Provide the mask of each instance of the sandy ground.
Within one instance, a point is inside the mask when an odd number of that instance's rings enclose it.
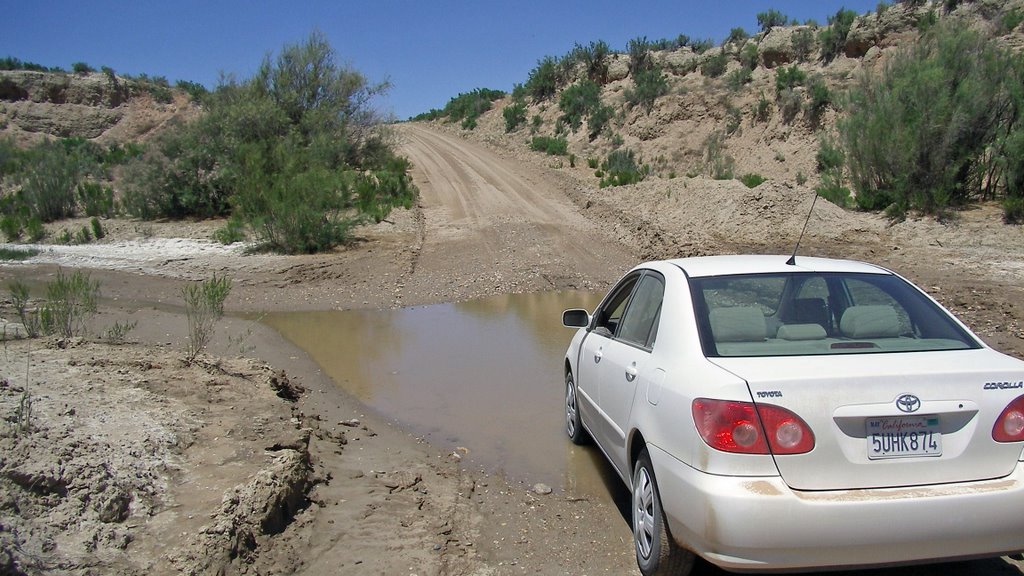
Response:
[[[507,150],[442,129],[410,125],[401,127],[404,151],[413,161],[421,198],[417,208],[395,212],[386,222],[358,230],[354,242],[327,255],[287,257],[247,254],[241,245],[223,247],[207,240],[219,223],[144,223],[107,220],[108,238],[84,247],[47,246],[31,261],[0,265],[0,282],[21,278],[40,293],[59,267],[84,269],[101,282],[104,302],[90,329],[100,335],[116,322],[138,322],[127,344],[108,344],[100,338],[4,340],[0,365],[0,573],[121,574],[161,573],[228,574],[636,574],[628,524],[618,506],[626,491],[609,477],[609,501],[574,498],[570,493],[539,494],[527,486],[464,468],[459,454],[440,452],[338,391],[309,358],[256,321],[260,312],[390,307],[460,300],[494,294],[569,288],[603,289],[642,258],[741,251],[788,252],[799,233],[812,197],[809,189],[769,183],[750,191],[738,183],[681,178],[601,191],[588,184],[586,170],[551,169],[550,159],[519,149]],[[1003,226],[991,205],[964,212],[948,223],[916,218],[898,224],[818,202],[801,253],[864,258],[893,268],[927,288],[996,348],[1024,358],[1022,228]],[[234,286],[214,343],[192,366],[183,362],[186,334],[180,291],[182,284],[215,274],[231,276]],[[1018,574],[1016,561],[995,559],[957,565],[886,571],[890,574]],[[9,301],[0,316],[15,321]],[[82,221],[57,224],[75,231]]]

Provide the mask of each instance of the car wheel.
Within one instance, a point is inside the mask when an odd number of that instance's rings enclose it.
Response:
[[[579,410],[575,384],[571,373],[567,373],[565,379],[565,403],[566,431],[571,441],[575,444],[581,445],[587,443],[589,438],[582,425]]]
[[[648,451],[644,449],[639,456],[634,469],[632,486],[633,533],[638,566],[644,576],[665,575],[686,576],[692,569],[695,558],[693,553],[677,545],[668,533],[653,468]]]

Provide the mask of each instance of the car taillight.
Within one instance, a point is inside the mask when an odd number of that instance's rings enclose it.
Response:
[[[1024,396],[1020,396],[1011,402],[1002,412],[995,422],[992,432],[993,439],[998,442],[1013,442],[1024,441]]]
[[[757,454],[798,454],[808,452],[814,447],[814,436],[808,425],[798,416],[790,411],[778,406],[746,402],[715,400],[700,398],[692,402],[692,415],[699,434],[710,447],[727,452]]]

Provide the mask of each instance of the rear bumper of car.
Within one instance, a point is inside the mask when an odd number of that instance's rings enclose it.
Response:
[[[997,556],[1024,550],[1024,516],[1019,509],[1024,499],[1024,469],[1019,463],[1010,476],[994,480],[908,488],[809,492],[793,491],[778,477],[745,477],[715,476],[698,471],[649,444],[663,507],[673,539],[714,564],[735,571],[784,570],[807,568],[878,566],[939,560]]]

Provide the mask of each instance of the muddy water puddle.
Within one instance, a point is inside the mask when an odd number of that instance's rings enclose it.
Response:
[[[592,494],[605,492],[608,469],[595,448],[574,448],[564,435],[562,363],[573,330],[561,326],[561,311],[572,306],[593,309],[601,295],[587,292],[552,292],[501,296],[460,303],[424,306],[389,311],[366,310],[277,313],[264,316],[264,321],[309,354],[336,384],[382,415],[397,420],[404,428],[447,450],[458,451],[476,465],[527,482],[542,482],[574,492]]]

